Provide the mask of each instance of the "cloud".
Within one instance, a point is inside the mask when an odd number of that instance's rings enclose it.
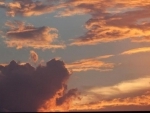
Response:
[[[52,13],[54,11],[58,8],[60,7],[55,5],[58,3],[57,2],[53,0],[45,2],[47,1],[45,0],[40,1],[36,0],[13,0],[13,1],[6,3],[5,2],[5,7],[2,7],[6,9],[7,13],[7,15],[8,15],[13,17],[17,15],[24,16],[36,16],[48,13]]]
[[[71,16],[77,14],[81,14],[82,11],[85,14],[90,14],[91,18],[85,23],[85,27],[88,31],[82,36],[78,37],[74,39],[73,40],[70,45],[79,45],[77,46],[84,45],[93,45],[106,42],[111,42],[115,41],[122,40],[129,38],[132,40],[130,41],[139,42],[149,42],[149,38],[150,34],[149,29],[150,22],[149,20],[150,16],[149,9],[149,4],[150,2],[146,0],[140,1],[142,0],[133,1],[129,3],[127,0],[122,1],[120,0],[108,0],[110,1],[102,0],[94,0],[94,2],[91,2],[87,0],[77,0],[75,1],[69,0],[65,3],[64,4],[68,7],[65,7],[64,11],[61,11],[59,16]],[[81,12],[78,11],[80,10]]]
[[[131,98],[135,97],[136,96],[142,95],[144,91],[145,92],[149,91],[150,87],[150,76],[147,76],[143,77],[131,80],[123,81],[110,86],[101,86],[97,87],[99,86],[84,88],[82,89],[80,97],[81,99],[80,101],[78,100],[74,102],[74,103],[78,105],[80,104],[84,105],[84,104],[99,102],[105,100],[112,100],[118,98],[122,99],[130,97]]]
[[[38,54],[36,52],[32,51],[30,51],[30,58],[33,62],[37,62],[38,60]]]
[[[108,58],[114,55],[107,55],[105,56],[101,56],[93,58],[86,59],[82,59],[71,63],[66,64],[66,67],[74,72],[86,71],[91,70],[105,71],[112,70],[112,69],[114,66],[114,64],[112,63],[107,63],[99,60],[103,58]]]
[[[143,107],[143,109],[145,105],[146,107],[150,105],[150,92],[148,92],[144,94],[139,96],[133,97],[130,98],[130,97],[122,99],[118,98],[110,100],[104,100],[97,102],[90,103],[86,104],[82,104],[77,106],[72,106],[71,110],[73,111],[80,110],[84,111],[91,110],[99,110],[99,111],[104,109],[109,110],[106,108],[112,107],[116,107],[113,109],[114,111],[119,110],[116,108],[120,108],[121,105],[123,111],[127,111],[130,109],[125,109],[132,106],[132,110],[137,111],[137,109],[135,108],[139,107]],[[148,107],[147,109],[149,110]]]
[[[119,110],[130,110],[132,106],[133,108],[134,105],[134,108],[139,107],[141,107],[142,110],[147,110],[143,107],[149,106],[150,104],[150,82],[150,76],[146,76],[144,77],[143,77],[131,80],[124,81],[117,84],[111,86],[93,87],[86,89],[82,91],[80,96],[81,100],[74,101],[74,102],[70,108],[70,110],[75,111],[82,111],[93,110],[93,111],[97,110],[101,111],[106,110],[110,110],[108,109],[113,108],[114,111]],[[132,110],[137,110],[135,109],[134,109],[132,108]]]
[[[34,112],[39,111],[42,109],[48,110],[50,111],[54,108],[60,107],[61,109],[65,109],[61,105],[69,106],[70,100],[76,97],[77,95],[77,89],[70,89],[67,93],[67,82],[70,76],[69,72],[65,66],[64,62],[63,62],[59,60],[53,59],[49,61],[48,61],[45,66],[40,65],[35,68],[33,67],[28,63],[21,65],[17,64],[15,61],[11,61],[8,65],[4,66],[0,66],[0,95],[0,110],[5,109],[12,112],[29,112],[33,111]],[[50,105],[52,106],[47,106]]]
[[[5,8],[5,0],[1,0],[0,3],[0,8]]]
[[[102,87],[98,87],[92,88],[87,90],[87,92],[98,94],[105,97],[105,96],[108,97],[115,96],[115,95],[119,96],[117,95],[121,95],[125,94],[130,93],[141,90],[148,90],[150,87],[150,77],[148,76],[146,77],[140,78],[132,80],[124,81],[118,84],[117,84],[110,86]]]
[[[54,49],[59,48],[63,48],[66,46],[63,44],[53,44],[53,42],[57,43],[57,41],[56,39],[58,38],[57,29],[48,27],[47,26],[39,27],[34,27],[33,25],[27,24],[27,26],[24,22],[18,21],[10,22],[9,20],[7,23],[6,21],[6,26],[8,26],[8,30],[4,39],[5,39],[5,43],[6,43],[8,47],[16,47],[18,49],[25,47],[30,47],[38,49],[49,49],[53,48]]]
[[[137,48],[126,51],[122,52],[121,55],[129,55],[137,53],[145,52],[149,52],[150,51],[150,47],[143,47],[141,48]]]

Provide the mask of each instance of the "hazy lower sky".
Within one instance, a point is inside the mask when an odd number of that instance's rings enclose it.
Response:
[[[90,111],[88,110],[101,111],[136,110],[150,110],[150,58],[150,30],[150,1],[148,0],[66,0],[0,0],[0,82],[0,109],[3,111]]]

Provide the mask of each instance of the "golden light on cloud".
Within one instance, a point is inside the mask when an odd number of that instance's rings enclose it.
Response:
[[[40,109],[45,109],[45,107],[51,107],[46,110],[56,110],[55,107],[67,106],[71,105],[68,103],[71,103],[74,98],[78,97],[78,92],[77,88],[74,88],[67,90],[67,82],[70,76],[69,72],[68,71],[64,65],[64,62],[59,60],[53,59],[49,60],[51,61],[46,62],[46,65],[44,66],[39,65],[35,68],[30,65],[30,63],[26,63],[23,65],[17,64],[14,60],[9,63],[10,64],[4,65],[0,65],[0,91],[4,93],[2,94],[1,92],[0,99],[4,101],[0,101],[0,109],[4,108],[5,109],[16,112],[19,111],[24,111],[28,112],[33,111],[37,112]],[[18,98],[13,98],[17,96],[16,95],[17,93]],[[7,98],[7,100],[4,99]]]
[[[6,31],[5,42],[8,47],[16,47],[18,49],[25,47],[31,47],[37,49],[54,49],[61,48],[61,49],[65,48],[65,46],[62,42],[58,42],[58,40],[56,40],[58,37],[58,33],[57,35],[58,30],[57,29],[48,27],[49,26],[37,27],[37,28],[30,24],[27,24],[27,26],[24,22],[18,21],[16,21],[12,22],[8,21],[4,24],[9,27],[9,29],[7,33]],[[57,43],[59,44],[54,44]]]
[[[104,56],[99,56],[94,58],[84,59],[79,60],[68,64],[66,64],[66,67],[74,72],[86,71],[91,70],[105,71],[109,71],[113,69],[114,65],[114,63],[107,63],[99,60],[102,59],[111,57],[114,55],[106,55]]]
[[[121,109],[126,110],[127,106],[133,109],[148,106],[150,111],[150,61],[147,54],[150,52],[150,48],[148,45],[150,42],[150,0],[68,0],[0,0],[0,13],[1,17],[0,22],[0,51],[1,55],[0,62],[0,111],[23,112],[33,112],[74,111],[107,110],[112,108],[116,110]],[[124,55],[134,55],[131,57],[124,57]],[[65,63],[59,59],[63,59],[67,62]],[[46,62],[46,59],[52,59],[50,60]],[[61,50],[54,51],[59,48]],[[23,61],[27,58],[27,62]],[[7,64],[10,60],[11,62]]]
[[[125,39],[130,38],[133,42],[136,38],[141,37],[149,37],[150,35],[149,28],[149,24],[148,20],[147,22],[143,24],[139,23],[139,21],[146,18],[150,18],[149,13],[148,14],[149,9],[148,7],[150,3],[149,1],[145,0],[142,3],[142,5],[140,0],[130,2],[130,3],[126,0],[122,1],[118,0],[111,1],[99,0],[94,0],[93,2],[82,0],[78,1],[71,1],[71,0],[63,4],[66,4],[70,6],[65,8],[64,11],[59,12],[61,16],[69,16],[79,14],[81,14],[80,9],[83,13],[90,14],[91,18],[85,23],[85,27],[88,31],[83,35],[74,39],[73,40],[70,44],[71,45],[79,45],[77,46],[86,45],[94,45],[98,44],[102,42],[111,42]],[[147,42],[150,40],[146,38],[144,39],[146,40],[141,39],[139,40]]]
[[[99,99],[99,101],[106,100],[113,100],[115,98],[121,98],[119,99],[127,98],[127,96],[129,97],[131,96],[132,98],[134,94],[135,95],[134,97],[138,95],[144,91],[145,93],[145,91],[149,91],[150,87],[150,76],[146,76],[146,77],[130,80],[124,81],[111,86],[106,86],[94,87],[88,88],[83,91],[82,92],[80,96],[81,98],[81,99],[79,102],[78,100],[73,103],[80,104],[94,103],[97,102]]]
[[[75,110],[73,111],[79,110],[77,111],[84,110],[82,111],[89,110],[99,110],[99,111],[104,108],[110,107],[125,106],[123,107],[128,106],[136,106],[136,107],[140,106],[144,106],[148,105],[149,107],[150,103],[150,92],[146,92],[148,93],[139,96],[133,97],[123,98],[125,99],[118,98],[110,100],[102,100],[98,102],[95,102],[86,104],[76,105],[72,105],[72,107],[70,107],[70,110]],[[136,109],[135,110],[136,112]]]
[[[126,51],[125,50],[122,54],[121,52],[121,55],[129,55],[137,53],[148,52],[150,52],[150,47],[144,47],[140,48],[137,48]]]
[[[150,77],[148,76],[145,77],[122,82],[118,84],[112,86],[100,87],[90,88],[85,90],[85,94],[83,91],[80,96],[81,98],[81,100],[79,101],[77,100],[73,102],[72,107],[71,105],[70,110],[99,110],[97,109],[102,110],[100,109],[110,107],[123,106],[133,106],[131,105],[139,106],[150,105],[150,90],[149,92],[150,86]],[[122,97],[122,95],[127,95],[129,96]],[[138,95],[140,94],[136,92],[141,92],[142,94]],[[137,96],[133,96],[134,92]]]
[[[134,92],[139,90],[148,89],[150,88],[150,77],[148,76],[149,77],[134,79],[136,80],[130,80],[122,82],[113,86],[103,87],[98,88],[97,86],[97,88],[93,88],[87,91],[89,92],[96,93],[101,95],[108,96],[120,95],[124,93],[129,93]]]

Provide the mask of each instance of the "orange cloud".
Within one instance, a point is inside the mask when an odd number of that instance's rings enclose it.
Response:
[[[124,81],[120,83],[110,86],[97,87],[91,88],[90,88],[86,90],[85,91],[90,94],[90,93],[93,94],[95,94],[93,95],[93,99],[94,101],[94,96],[96,94],[101,96],[101,98],[105,98],[105,99],[114,97],[118,97],[122,96],[126,94],[130,94],[133,95],[131,94],[138,91],[149,90],[150,88],[150,83],[149,85],[150,80],[150,76],[146,76],[148,77],[139,78],[137,79]],[[89,100],[88,97],[88,95],[84,100],[86,99],[86,101]]]
[[[89,106],[89,108],[85,108],[89,110],[91,109],[90,102],[92,106],[92,103],[97,103],[101,104],[101,100],[102,102],[104,101],[113,100],[117,98],[118,99],[123,100],[128,97],[132,99],[133,98],[137,96],[139,96],[143,94],[143,92],[145,92],[149,91],[150,87],[150,83],[149,85],[150,80],[150,76],[144,76],[146,77],[131,80],[127,80],[110,86],[99,86],[82,89],[82,90],[80,94],[80,100],[74,100],[72,105],[76,106],[85,105]],[[111,106],[110,104],[110,108],[111,107],[115,106],[115,103],[113,106],[113,101]],[[96,110],[97,109],[102,109],[97,106],[98,107],[94,109]],[[82,109],[75,109],[78,110],[85,110],[81,108]],[[71,106],[70,109],[72,108]],[[109,102],[108,103],[109,105]]]
[[[122,52],[121,55],[129,55],[137,53],[146,52],[150,52],[150,47],[144,47],[140,48],[137,48],[126,51]]]
[[[108,42],[126,39],[126,38],[130,38],[133,41],[139,39],[139,40],[149,42],[149,38],[150,34],[149,29],[150,22],[148,19],[150,18],[149,7],[150,2],[146,0],[140,1],[142,0],[133,1],[129,3],[127,0],[122,1],[120,0],[109,1],[103,0],[96,0],[89,2],[91,1],[85,0],[79,0],[73,1],[69,0],[69,1],[63,4],[67,4],[70,7],[66,7],[64,11],[60,12],[60,16],[70,16],[76,14],[81,14],[81,12],[92,15],[91,16],[91,19],[90,19],[86,22],[85,27],[88,31],[84,35],[77,38],[73,40],[70,45],[94,45],[103,42]],[[81,11],[80,13],[79,11],[80,9]],[[142,39],[144,38],[145,40]]]
[[[107,55],[105,56],[101,56],[93,58],[79,60],[69,64],[66,64],[66,67],[71,70],[75,72],[86,71],[91,70],[95,70],[104,71],[113,70],[111,69],[115,66],[114,65],[113,63],[107,63],[99,60],[103,58],[108,58],[114,55]]]
[[[84,110],[82,111],[93,110],[100,110],[104,108],[108,109],[106,108],[109,107],[114,107],[119,106],[117,107],[122,106],[124,107],[129,106],[133,106],[133,105],[137,107],[140,106],[138,107],[143,106],[149,106],[150,104],[150,92],[148,92],[144,94],[139,96],[134,97],[130,97],[122,99],[118,98],[110,100],[104,100],[97,102],[95,102],[87,104],[75,105],[70,108],[71,111],[77,111]],[[135,109],[134,109],[135,111],[137,110]],[[123,110],[125,110],[124,108]]]
[[[57,39],[58,38],[57,29],[48,27],[47,26],[39,27],[37,28],[32,25],[28,24],[27,26],[24,22],[17,21],[13,22],[8,21],[7,23],[6,21],[6,26],[10,27],[9,28],[4,39],[5,39],[5,43],[6,43],[8,47],[16,47],[18,49],[25,47],[30,47],[38,49],[40,48],[44,49],[48,49],[55,48],[53,49],[59,48],[63,48],[66,46],[63,44],[53,44],[53,42],[57,42],[56,38]]]

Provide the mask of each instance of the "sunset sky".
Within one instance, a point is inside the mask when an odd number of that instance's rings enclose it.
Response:
[[[145,111],[150,110],[150,0],[0,0],[0,111],[74,111],[127,111],[140,110]]]

